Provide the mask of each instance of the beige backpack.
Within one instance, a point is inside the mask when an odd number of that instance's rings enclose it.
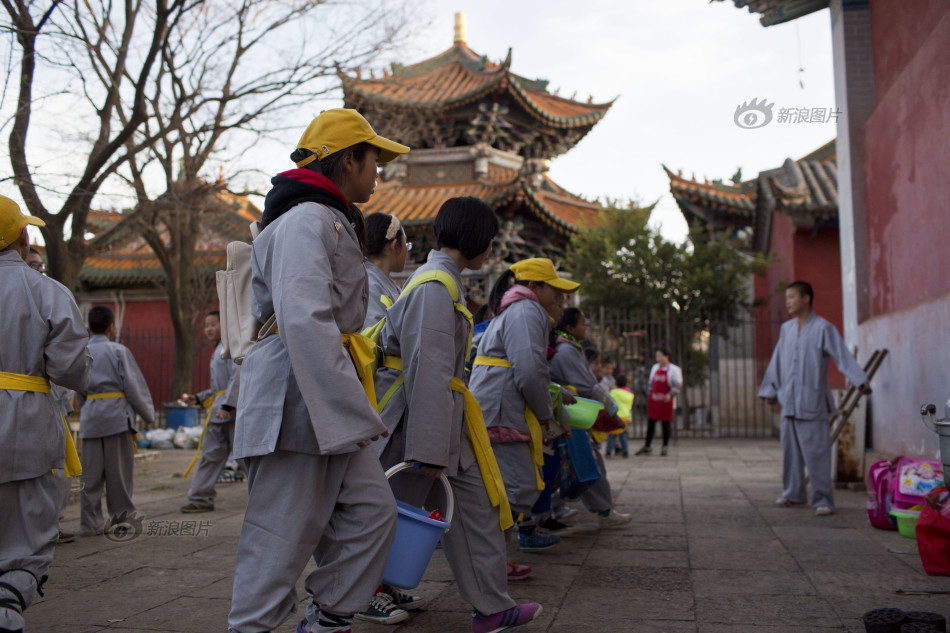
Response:
[[[225,359],[229,358],[240,364],[251,346],[258,341],[273,333],[277,329],[276,316],[272,315],[263,325],[251,313],[251,261],[252,245],[245,242],[230,242],[227,247],[227,262],[225,270],[216,272],[216,283],[219,301],[222,352],[221,357]],[[260,221],[251,222],[250,229],[253,240],[260,232]]]

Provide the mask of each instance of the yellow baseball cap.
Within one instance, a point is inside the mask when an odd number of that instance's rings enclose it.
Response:
[[[367,120],[355,109],[333,109],[323,111],[312,120],[297,144],[297,149],[306,149],[315,153],[296,163],[297,167],[302,167],[316,160],[320,160],[338,151],[357,144],[365,142],[378,148],[380,152],[378,163],[386,163],[410,151],[409,147],[380,136],[375,132]]]
[[[564,293],[572,293],[578,289],[581,284],[559,277],[552,261],[546,258],[532,258],[517,262],[511,265],[511,269],[514,273],[517,280],[543,282]]]
[[[16,202],[4,196],[0,195],[0,250],[6,249],[17,240],[26,226],[31,225],[39,227],[45,226],[45,222],[38,218],[23,214]]]

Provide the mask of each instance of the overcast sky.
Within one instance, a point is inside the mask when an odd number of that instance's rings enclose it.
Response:
[[[669,192],[669,182],[661,163],[688,176],[729,179],[741,165],[744,180],[780,165],[786,157],[800,158],[835,137],[835,122],[778,122],[779,108],[835,109],[829,10],[824,10],[788,24],[764,28],[756,15],[735,8],[733,3],[702,0],[528,0],[430,0],[426,6],[432,25],[415,44],[409,64],[438,53],[452,45],[454,12],[466,12],[468,46],[494,60],[502,60],[511,46],[515,74],[550,80],[549,89],[560,88],[560,96],[594,97],[596,103],[618,98],[606,116],[572,151],[553,161],[551,175],[561,186],[585,197],[635,198],[645,203],[660,200],[652,220],[668,238],[680,240],[687,226]],[[733,122],[736,107],[757,97],[774,104],[772,122],[758,129],[742,129]]]
[[[835,109],[829,13],[827,9],[785,25],[763,28],[756,15],[735,8],[732,2],[695,0],[418,0],[419,10],[413,21],[419,35],[393,57],[405,64],[417,63],[451,47],[455,12],[467,14],[467,43],[473,50],[500,62],[512,48],[512,70],[523,77],[548,79],[550,89],[585,102],[590,94],[597,103],[617,99],[603,120],[569,153],[552,161],[552,176],[562,187],[590,199],[607,197],[659,203],[651,221],[670,239],[682,240],[687,226],[669,192],[669,181],[660,164],[699,178],[728,180],[740,166],[744,180],[812,151],[835,137],[835,122],[780,122],[781,108]],[[287,138],[262,141],[239,158],[251,191],[267,191],[267,175],[289,168]],[[756,98],[773,104],[773,121],[759,129],[743,129],[733,122],[737,107]],[[49,163],[62,158],[51,150],[57,143],[35,143],[53,133],[43,127],[40,112],[51,112],[52,104],[43,101],[31,128],[34,155]],[[123,208],[134,202],[126,189],[103,188],[95,206]],[[325,108],[342,106],[341,95],[333,101],[313,103],[301,122]],[[19,201],[19,194],[7,181],[0,191]],[[0,110],[6,116],[15,103],[11,92]],[[65,194],[69,187],[52,187],[45,196]],[[5,143],[0,153],[8,166]],[[217,174],[217,164],[208,169]]]

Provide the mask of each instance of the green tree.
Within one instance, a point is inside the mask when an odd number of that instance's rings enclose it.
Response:
[[[688,238],[677,245],[647,226],[651,207],[639,207],[632,203],[625,206],[608,206],[595,225],[576,235],[572,241],[573,250],[567,262],[568,267],[582,284],[583,309],[596,319],[602,311],[607,321],[620,323],[632,313],[642,320],[667,322],[668,345],[676,349],[689,384],[701,384],[706,378],[708,359],[699,342],[706,330],[723,336],[748,313],[754,303],[749,291],[749,282],[752,275],[767,265],[767,259],[742,251],[739,241],[726,236],[712,235],[699,224],[692,225]],[[606,339],[619,337],[621,332],[608,332],[606,324],[601,324]]]

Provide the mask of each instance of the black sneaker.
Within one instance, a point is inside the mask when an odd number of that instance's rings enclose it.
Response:
[[[390,595],[393,604],[399,608],[408,611],[422,609],[427,605],[427,600],[422,597],[412,595],[397,588],[387,585],[383,585],[383,592]]]
[[[577,528],[559,521],[551,516],[539,523],[539,527],[544,529],[551,533],[560,537],[571,535],[575,533]]]
[[[354,619],[382,624],[394,624],[405,621],[409,618],[409,613],[394,604],[391,595],[381,592],[375,595],[368,609],[362,613],[358,613],[354,615]]]
[[[211,506],[199,505],[194,503],[190,503],[186,505],[181,507],[180,509],[182,513],[195,513],[214,512],[214,507],[212,504]]]

